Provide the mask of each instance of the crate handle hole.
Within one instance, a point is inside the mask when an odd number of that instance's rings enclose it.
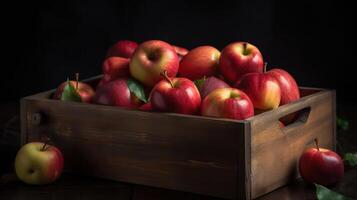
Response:
[[[306,123],[309,117],[311,111],[311,107],[307,107],[286,115],[280,118],[279,119],[280,127],[282,128],[286,128],[290,126],[297,125],[301,125]]]

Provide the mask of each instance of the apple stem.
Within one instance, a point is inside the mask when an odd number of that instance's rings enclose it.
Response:
[[[244,42],[243,45],[243,49],[245,53],[247,48],[247,43]]]
[[[44,151],[47,144],[45,141],[44,144],[41,150],[42,151]]]
[[[168,77],[167,72],[165,69],[164,71],[159,74],[164,77],[165,80],[169,82],[172,87],[174,87],[172,80]]]
[[[266,61],[264,64],[264,70],[263,68],[264,71],[262,72],[266,73],[267,69],[267,67],[268,63]]]
[[[318,139],[316,137],[314,140],[316,146],[318,150],[319,151],[320,151],[319,148],[318,143]]]
[[[76,79],[76,88],[74,89],[78,90],[79,80],[79,73],[75,73]]]

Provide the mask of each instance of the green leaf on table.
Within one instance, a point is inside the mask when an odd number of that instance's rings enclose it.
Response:
[[[349,121],[345,119],[343,119],[339,117],[338,116],[336,120],[337,126],[337,128],[343,130],[348,130],[349,128]]]
[[[61,101],[65,101],[82,102],[81,97],[74,86],[72,84],[69,80],[70,79],[67,79],[67,83],[64,88],[61,97]]]
[[[357,153],[346,153],[344,156],[344,161],[347,162],[348,165],[352,166],[356,166],[357,164]]]
[[[195,80],[194,83],[196,86],[198,90],[202,90],[201,89],[206,80],[206,77],[203,77],[203,78]]]
[[[145,94],[144,89],[141,84],[136,81],[133,79],[130,78],[127,80],[127,84],[130,91],[136,95],[136,97],[145,103],[147,103],[147,100]]]
[[[320,200],[353,200],[349,198],[344,196],[343,195],[333,191],[321,185],[317,184],[315,184],[316,190],[317,199]]]

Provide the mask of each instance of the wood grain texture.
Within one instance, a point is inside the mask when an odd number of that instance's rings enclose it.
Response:
[[[300,100],[272,111],[261,114],[251,119],[252,126],[251,139],[252,137],[251,152],[251,186],[252,198],[255,198],[281,186],[298,176],[297,167],[297,161],[303,151],[307,148],[314,146],[313,139],[318,138],[321,147],[330,149],[334,149],[335,140],[334,136],[335,132],[334,119],[334,96],[332,91],[322,91],[315,94],[304,97]],[[306,122],[302,121],[298,121],[282,129],[279,126],[278,119],[293,112],[306,108],[311,108]]]
[[[28,121],[32,113],[42,113],[45,122],[40,125],[28,124],[26,131],[28,141],[40,140],[44,137],[49,137],[64,153],[66,169],[70,171],[127,182],[179,190],[229,198],[234,198],[237,185],[236,172],[240,172],[236,162],[237,156],[237,147],[244,148],[244,146],[237,146],[240,136],[244,136],[244,124],[227,120],[219,120],[194,116],[176,115],[156,113],[150,113],[103,106],[43,99],[39,101],[34,99],[26,99]]]
[[[64,152],[66,170],[76,173],[126,182],[232,199],[250,199],[260,196],[286,184],[297,177],[296,168],[296,162],[302,151],[312,145],[313,138],[318,137],[322,146],[330,148],[334,147],[334,114],[334,93],[330,91],[311,88],[300,88],[303,98],[290,104],[282,106],[277,109],[260,114],[244,121],[167,113],[151,113],[106,106],[72,102],[65,102],[49,99],[54,90],[24,98],[21,102],[22,132],[22,145],[26,142],[42,140],[47,137]],[[305,120],[301,120],[281,129],[278,122],[280,118],[306,108],[310,109],[309,117]],[[41,114],[40,121],[33,121],[34,114]],[[95,78],[88,81],[94,86],[99,78]]]

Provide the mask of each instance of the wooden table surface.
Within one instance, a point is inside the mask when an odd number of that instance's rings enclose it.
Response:
[[[49,200],[66,199],[78,199],[82,200],[101,199],[134,200],[220,200],[216,198],[181,192],[137,185],[107,180],[88,177],[84,177],[72,174],[63,174],[61,178],[55,183],[43,186],[30,186],[25,184],[18,180],[13,172],[13,160],[19,146],[18,141],[19,122],[16,116],[19,108],[17,103],[9,103],[0,105],[1,110],[0,119],[0,172],[4,173],[0,179],[0,199],[12,200],[43,199]],[[313,186],[309,186],[300,180],[298,180],[288,185],[274,191],[259,198],[261,200],[277,200],[284,199],[298,200],[307,199],[316,199],[315,190]],[[343,146],[344,151],[349,152],[357,152],[357,134],[356,130],[357,118],[354,116],[357,110],[357,107],[342,107],[339,111],[339,115],[349,119],[351,126],[350,130],[339,134],[343,137],[339,137],[339,141]],[[344,179],[331,189],[357,200],[357,167],[347,167],[345,173]]]

